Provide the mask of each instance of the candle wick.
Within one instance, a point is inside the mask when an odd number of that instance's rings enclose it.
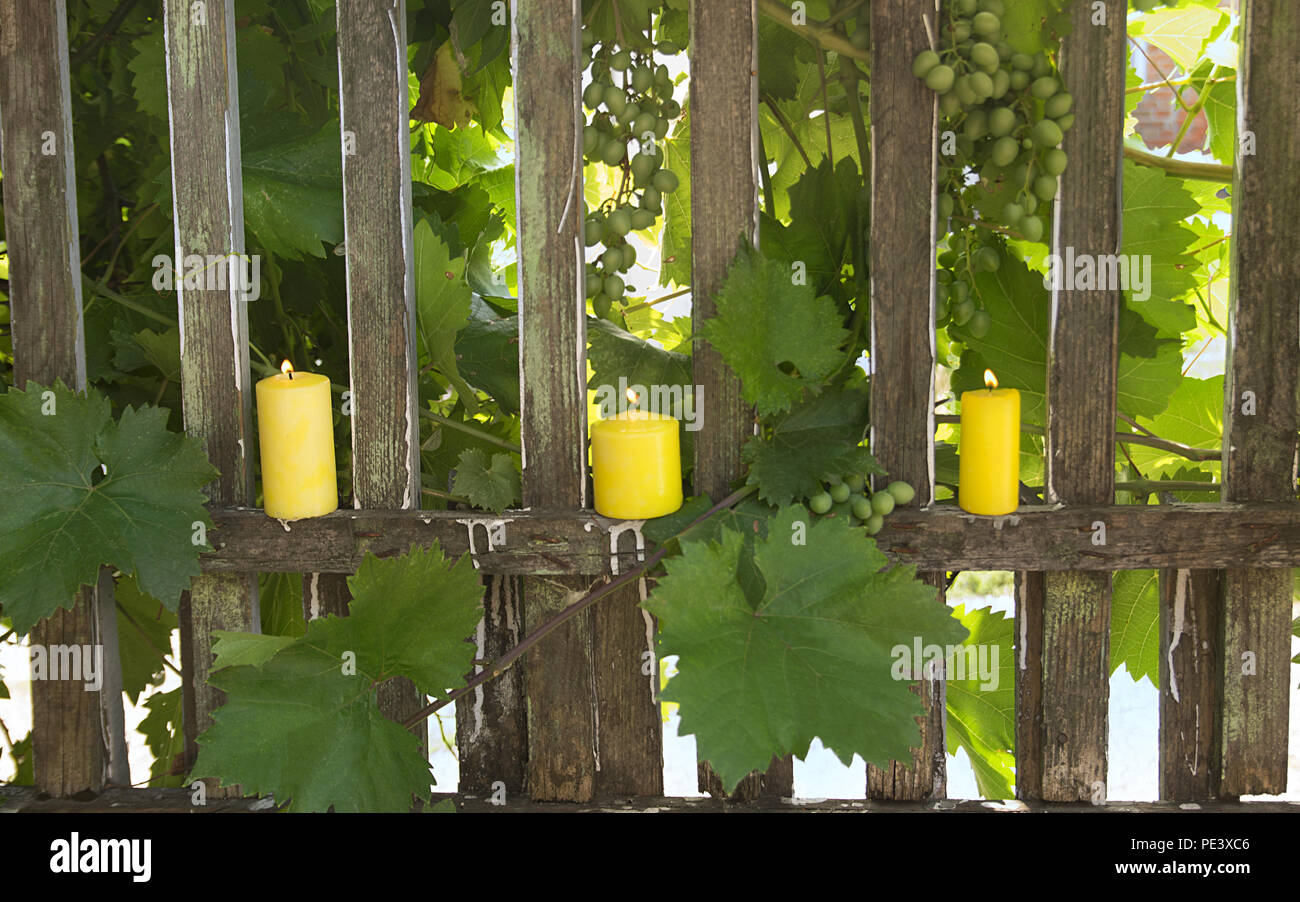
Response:
[[[292,381],[293,377],[293,372],[289,371],[287,374],[290,381]]]

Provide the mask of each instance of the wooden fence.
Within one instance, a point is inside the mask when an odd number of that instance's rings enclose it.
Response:
[[[1253,132],[1256,150],[1235,165],[1231,347],[1225,391],[1222,503],[1113,506],[1118,291],[1055,292],[1049,353],[1046,502],[994,520],[933,506],[934,225],[931,184],[936,151],[933,97],[909,71],[934,0],[877,0],[871,4],[871,197],[872,449],[891,475],[918,486],[917,498],[877,538],[892,560],[914,563],[940,588],[945,569],[1016,569],[1017,791],[1023,800],[1094,800],[1106,776],[1111,570],[1159,567],[1161,588],[1160,794],[1164,800],[1214,799],[1286,789],[1291,567],[1300,566],[1300,519],[1295,501],[1300,260],[1283,242],[1300,215],[1300,125],[1284,86],[1300,83],[1300,5],[1290,0],[1249,0],[1243,13],[1239,128]],[[285,529],[253,509],[248,351],[244,303],[230,290],[179,289],[185,425],[222,473],[209,489],[216,547],[181,608],[185,733],[191,749],[222,699],[207,683],[213,629],[258,630],[257,571],[305,572],[304,590],[319,612],[346,612],[348,575],[366,552],[391,553],[437,538],[452,555],[469,549],[465,512],[420,512],[404,1],[337,0],[342,132],[356,144],[343,158],[355,507]],[[524,510],[507,512],[506,542],[476,555],[486,585],[479,657],[492,657],[610,569],[609,521],[585,510],[586,382],[577,135],[581,120],[577,0],[515,0],[514,31]],[[497,781],[537,802],[662,794],[661,725],[654,694],[659,676],[641,670],[652,632],[633,585],[568,623],[515,669],[462,700],[457,709],[462,794],[483,797]],[[64,0],[0,0],[0,107],[16,380],[86,386]],[[692,93],[693,316],[698,327],[742,237],[757,231],[756,0],[691,0]],[[186,253],[241,254],[244,247],[232,0],[164,3],[176,246]],[[1055,212],[1054,246],[1097,255],[1119,251],[1126,2],[1105,0],[1106,27],[1091,25],[1094,3],[1075,3],[1060,65],[1078,108]],[[126,782],[120,693],[33,683],[36,784],[56,797]],[[696,438],[695,489],[719,497],[740,470],[739,448],[754,426],[735,378],[707,345],[693,355],[706,427]],[[917,687],[929,710],[912,760],[868,770],[871,799],[923,800],[944,797],[944,698],[940,681]],[[77,644],[112,640],[112,578],[37,628],[33,642]],[[742,786],[747,795],[791,796],[792,768],[786,759]],[[420,704],[410,683],[387,686],[380,704],[391,717],[407,716]],[[1097,520],[1108,528],[1105,547],[1090,542]],[[1242,393],[1253,392],[1259,414],[1242,413]],[[58,152],[39,150],[52,131]]]

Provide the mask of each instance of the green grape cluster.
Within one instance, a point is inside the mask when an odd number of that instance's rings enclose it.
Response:
[[[975,275],[998,270],[1005,255],[1005,234],[1038,243],[1046,235],[1051,203],[1069,159],[1059,145],[1074,122],[1073,100],[1046,54],[1020,54],[1007,42],[1003,28],[1004,0],[944,0],[936,49],[923,50],[913,61],[913,73],[938,95],[943,156],[939,168],[936,204],[941,233],[948,233],[947,250],[940,256],[936,308],[936,324],[954,323],[981,338],[992,322],[978,295]]]
[[[627,239],[628,233],[652,227],[663,211],[663,197],[679,187],[678,175],[664,166],[664,157],[659,142],[667,136],[672,120],[681,114],[681,106],[673,97],[673,84],[668,68],[645,53],[621,48],[609,42],[597,43],[593,34],[583,32],[583,65],[590,64],[592,79],[583,92],[583,104],[591,113],[582,135],[584,156],[589,163],[599,162],[623,170],[616,195],[586,213],[583,225],[585,246],[603,248],[586,269],[586,292],[596,316],[607,317],[614,303],[627,305],[625,275],[636,262],[636,251]],[[664,40],[655,49],[662,54],[676,54],[680,48]]]
[[[873,492],[869,490],[866,478],[860,474],[841,475],[829,474],[822,478],[824,490],[807,498],[807,505],[813,514],[848,516],[851,526],[864,525],[869,535],[876,535],[883,527],[884,517],[891,513],[897,505],[909,503],[915,498],[915,489],[904,481],[894,481],[884,488]]]

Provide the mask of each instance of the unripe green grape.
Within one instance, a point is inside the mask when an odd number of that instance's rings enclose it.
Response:
[[[1017,70],[1011,73],[1010,78],[1010,89],[1013,91],[1020,91],[1027,87],[1031,78],[1027,72]]]
[[[588,299],[595,297],[601,291],[602,279],[598,273],[593,273],[589,272],[585,281],[585,294]]]
[[[622,278],[616,274],[610,274],[605,277],[602,284],[602,289],[604,293],[613,299],[621,298],[625,290],[625,284]]]
[[[977,4],[976,0],[955,0],[953,7],[955,13],[959,16],[971,17],[977,12]]]
[[[980,68],[989,71],[996,69],[999,63],[998,53],[994,45],[984,42],[978,42],[972,46],[970,56],[971,62]]]
[[[674,119],[681,113],[681,104],[671,98],[664,103],[661,111],[664,117],[668,119]]]
[[[1026,72],[1030,71],[1033,67],[1034,61],[1032,56],[1021,53],[1016,53],[1011,56],[1009,61],[1013,69]]]
[[[1065,171],[1068,161],[1066,153],[1058,148],[1053,148],[1046,151],[1043,156],[1042,165],[1043,170],[1047,175],[1054,176],[1058,176]]]
[[[1005,205],[1002,212],[1002,220],[1004,224],[1014,227],[1024,215],[1024,210],[1018,203],[1012,202]]]
[[[1024,194],[1019,203],[1026,215],[1034,214],[1038,205],[1038,201],[1036,196],[1031,191]]]
[[[981,138],[988,133],[988,115],[982,110],[976,109],[968,115],[963,127],[964,136],[973,141]]]
[[[968,40],[971,34],[971,26],[965,21],[960,20],[953,24],[952,32],[954,41],[959,43]]]
[[[854,516],[863,521],[868,521],[873,514],[874,510],[870,501],[861,495],[855,497],[851,504],[851,509]]]
[[[956,304],[952,311],[952,320],[959,326],[964,326],[970,319],[975,311],[975,303],[973,299],[968,298]]]
[[[940,266],[946,269],[952,269],[958,261],[959,256],[955,250],[949,249],[939,254],[938,258],[938,262]]]
[[[671,56],[680,52],[680,47],[674,42],[669,40],[659,41],[656,47],[657,51],[662,54]]]
[[[946,293],[936,297],[935,315],[936,325],[941,325],[948,317],[950,313],[950,304]]]
[[[619,208],[610,213],[606,220],[608,228],[616,235],[620,237],[626,234],[631,228],[631,219],[630,212],[622,208]]]
[[[979,12],[972,18],[972,28],[975,33],[984,37],[993,37],[999,35],[1001,31],[1001,22],[998,16],[989,12]]]
[[[945,193],[940,195],[937,202],[938,206],[937,210],[939,223],[942,225],[946,223],[952,214],[954,203],[953,199],[950,195]]]
[[[1001,266],[1002,260],[1001,255],[996,248],[986,246],[979,249],[975,256],[974,263],[976,269],[988,272],[994,272]]]
[[[620,272],[629,270],[635,265],[636,259],[636,252],[634,247],[630,244],[625,244],[622,248],[622,258],[621,265],[617,268]]]
[[[895,506],[896,502],[892,494],[886,491],[880,491],[874,493],[871,498],[870,504],[875,513],[884,516],[892,512]]]
[[[620,50],[611,56],[609,62],[611,68],[617,71],[622,71],[627,69],[631,61],[630,53],[626,50]]]
[[[620,247],[608,247],[600,257],[600,262],[606,271],[612,273],[620,268],[622,261],[622,252]]]
[[[584,89],[583,96],[584,105],[588,108],[593,110],[597,108],[603,100],[605,90],[604,85],[599,82],[593,81]]]
[[[1034,125],[1032,132],[1034,142],[1043,147],[1054,147],[1060,144],[1063,137],[1062,130],[1053,120],[1044,119]]]
[[[1062,132],[1068,131],[1074,123],[1075,119],[1075,114],[1069,113],[1057,119],[1057,124]]]
[[[616,116],[620,115],[626,108],[626,97],[623,91],[615,86],[611,85],[604,88],[603,101],[607,109]]]
[[[662,118],[657,118],[653,131],[656,138],[661,139],[665,138],[668,133],[670,126],[669,120]]]
[[[664,169],[655,173],[652,180],[653,186],[663,193],[672,193],[679,187],[679,180],[676,174],[670,170]]]
[[[1051,64],[1044,52],[1040,51],[1034,54],[1033,65],[1030,71],[1033,78],[1038,78],[1049,74],[1051,69]]]
[[[611,166],[618,164],[625,155],[626,147],[622,141],[617,139],[610,139],[601,147],[601,158],[604,163]]]
[[[863,525],[869,535],[874,535],[878,533],[883,529],[884,519],[880,514],[874,514],[865,520]]]
[[[1022,220],[1019,226],[1019,231],[1024,235],[1026,239],[1032,242],[1038,242],[1043,237],[1044,226],[1042,220],[1035,216],[1026,216]]]
[[[809,508],[813,513],[821,515],[829,512],[833,504],[833,500],[830,494],[826,492],[821,492],[811,496],[808,503]]]
[[[1027,150],[1031,149],[1034,145],[1033,141],[1030,137],[1026,137],[1020,142],[1023,149]]]
[[[953,274],[949,270],[941,269],[936,272],[936,280],[939,285],[944,286],[951,284],[954,278]]]
[[[644,93],[650,90],[654,82],[654,74],[651,68],[643,65],[635,68],[632,73],[632,85],[634,90],[639,93]]]
[[[941,64],[932,68],[925,77],[925,82],[928,88],[937,93],[944,94],[953,88],[955,73],[951,67]]]
[[[630,166],[634,187],[641,188],[648,184],[655,167],[655,159],[643,152],[632,158]]]
[[[914,76],[920,79],[924,79],[934,68],[940,64],[940,59],[937,53],[928,49],[923,51],[913,60],[912,69]]]
[[[992,75],[993,90],[991,96],[994,99],[1002,99],[1010,89],[1011,83],[1011,76],[1004,68],[998,68]]]
[[[845,482],[841,482],[831,487],[829,491],[832,499],[837,503],[841,503],[846,502],[849,497],[852,493],[850,488]]]
[[[939,97],[938,106],[941,115],[945,118],[950,118],[960,111],[961,107],[961,101],[955,94],[950,92]]]
[[[977,101],[982,101],[990,97],[993,91],[993,85],[991,77],[983,72],[974,72],[968,76],[971,90],[976,94]]]
[[[953,282],[949,289],[950,296],[956,304],[960,304],[966,301],[969,297],[969,286],[967,282],[959,279]]]
[[[1009,61],[1014,53],[1014,49],[1007,41],[999,40],[996,44],[996,48],[1000,61],[1005,62]]]
[[[666,65],[660,64],[656,67],[655,74],[655,83],[657,87],[669,88],[672,84],[671,75]]]
[[[1049,76],[1044,76],[1035,80],[1030,87],[1030,91],[1031,95],[1039,99],[1046,100],[1054,96],[1060,89],[1060,83],[1055,77]]]
[[[1033,189],[1034,195],[1044,202],[1052,200],[1056,195],[1058,186],[1056,178],[1045,175],[1040,175],[1034,180]]]
[[[849,486],[852,492],[859,493],[863,491],[866,483],[864,477],[860,474],[851,474],[844,478],[844,482]]]
[[[991,327],[991,316],[986,310],[976,310],[967,325],[967,329],[974,338],[982,338],[987,335]]]
[[[586,125],[583,130],[583,151],[585,155],[589,156],[599,148],[602,136],[600,129],[592,125]]]
[[[661,192],[652,185],[643,190],[640,202],[640,207],[656,214],[662,211],[661,202]]]
[[[640,112],[631,124],[631,129],[633,134],[638,136],[654,129],[657,119],[651,112]]]
[[[649,228],[654,224],[656,217],[654,213],[648,210],[638,208],[632,212],[632,226],[634,230],[643,230]]]
[[[890,483],[885,489],[894,499],[897,504],[908,504],[915,498],[915,490],[907,481],[898,480]]]
[[[1068,113],[1073,103],[1073,96],[1067,92],[1063,91],[1054,95],[1047,99],[1044,105],[1044,113],[1047,118],[1058,119]]]
[[[995,137],[1003,137],[1007,135],[1016,127],[1016,114],[1010,107],[997,107],[989,112],[987,116],[987,125],[989,133]]]
[[[1019,151],[1019,144],[1014,137],[1007,136],[997,139],[990,149],[989,158],[995,165],[1004,167],[1011,164],[1015,159]]]
[[[593,219],[588,219],[584,224],[584,241],[586,246],[591,247],[601,242],[604,232],[604,224],[601,220]]]

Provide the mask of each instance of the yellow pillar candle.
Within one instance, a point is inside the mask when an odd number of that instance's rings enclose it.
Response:
[[[601,515],[617,519],[645,519],[667,515],[678,510],[683,502],[681,479],[679,440],[680,423],[677,419],[639,410],[628,410],[611,418],[596,420],[591,427],[591,453],[595,509]]]
[[[1019,505],[1020,393],[1014,389],[998,389],[995,375],[987,369],[985,375],[986,389],[963,392],[961,398],[961,429],[959,459],[959,507],[968,512],[981,515],[1002,515],[1015,511]]]
[[[256,388],[264,509],[268,516],[288,520],[319,516],[334,511],[338,506],[331,395],[329,379],[319,374],[295,372],[287,359],[281,373],[258,381]]]

